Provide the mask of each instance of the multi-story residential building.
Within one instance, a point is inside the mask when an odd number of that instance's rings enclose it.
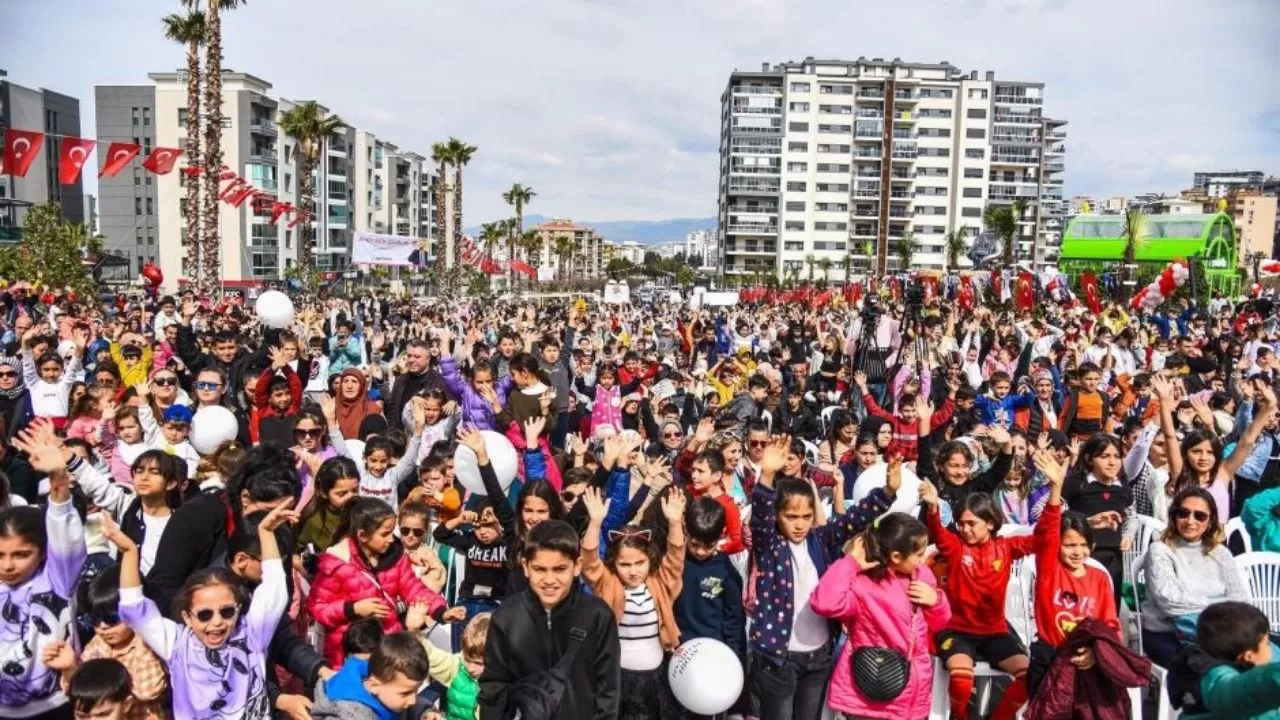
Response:
[[[1266,257],[1271,257],[1273,253],[1277,220],[1277,197],[1273,195],[1264,195],[1259,189],[1241,188],[1232,191],[1226,196],[1227,206],[1225,211],[1233,217],[1239,242],[1239,257],[1242,263],[1250,256],[1259,253]]]
[[[575,224],[572,220],[557,218],[543,223],[533,228],[542,238],[542,248],[533,264],[539,267],[555,267],[558,280],[568,280],[595,279],[603,276],[604,268],[607,263],[604,239],[592,228]]]
[[[683,245],[683,252],[691,264],[701,268],[711,268],[716,266],[718,259],[717,231],[713,229],[704,229],[687,233]]]
[[[997,80],[994,73],[966,73],[947,63],[905,63],[897,59],[807,60],[762,66],[761,71],[734,71],[722,96],[718,250],[723,274],[799,272],[809,259],[831,261],[835,280],[846,273],[889,272],[899,270],[894,248],[909,232],[918,243],[913,266],[942,268],[945,232],[963,228],[976,235],[986,206],[1024,200],[1028,207],[1019,221],[1018,258],[1039,266],[1054,262],[1065,208],[1060,177],[1064,168],[1065,122],[1042,115],[1044,84]]]
[[[354,232],[420,235],[420,158],[356,128],[347,127],[322,142],[312,180],[314,196],[308,219],[316,268],[323,271],[341,271],[349,266]],[[186,258],[185,235],[186,218],[185,175],[178,172],[156,177],[134,162],[114,179],[101,179],[99,208],[108,249],[129,254],[139,269],[146,261],[157,261],[167,279],[192,276],[200,260]],[[279,130],[280,119],[299,102],[274,96],[269,82],[247,73],[223,71],[222,140],[223,163],[277,200],[300,206],[302,160],[295,142]],[[149,86],[99,86],[96,90],[98,106],[98,138],[104,141],[138,142],[146,154],[153,146],[186,147],[186,76],[181,73],[151,73]],[[262,207],[221,205],[219,216],[223,279],[230,285],[278,280],[297,262],[302,226],[288,227],[295,218],[286,216],[272,225],[268,202]]]
[[[81,135],[78,99],[43,88],[33,89],[9,81],[5,70],[0,70],[0,138],[8,128],[46,133],[44,144],[23,177],[0,173],[0,241],[19,240],[25,214],[31,205],[47,202],[56,202],[61,206],[62,216],[68,223],[81,224],[85,222],[83,182],[80,178],[72,185],[62,185],[58,178],[58,162],[62,146],[61,135],[77,137]]]
[[[1232,190],[1241,189],[1260,189],[1265,180],[1265,174],[1259,170],[1248,171],[1232,170],[1225,171],[1211,171],[1194,173],[1192,187],[1200,190],[1212,197],[1226,197]]]

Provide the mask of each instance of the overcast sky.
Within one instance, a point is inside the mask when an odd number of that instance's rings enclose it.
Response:
[[[1066,193],[1104,195],[1184,188],[1195,170],[1241,168],[1280,173],[1280,48],[1280,2],[1270,0],[954,0],[534,0],[253,0],[224,16],[224,66],[264,77],[285,98],[319,100],[354,125],[428,156],[431,143],[455,135],[480,148],[465,174],[467,225],[509,214],[499,194],[517,180],[536,189],[531,213],[601,220],[713,216],[716,210],[719,98],[731,70],[808,56],[853,59],[860,55],[930,62],[946,60],[963,69],[995,70],[998,78],[1046,82],[1045,114],[1068,120]],[[84,134],[91,135],[94,84],[147,84],[147,72],[180,68],[184,50],[164,40],[159,18],[180,8],[177,0],[0,0],[0,65],[17,84],[45,87],[80,97]]]

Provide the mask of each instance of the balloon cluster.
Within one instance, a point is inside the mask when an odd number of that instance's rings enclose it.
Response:
[[[1158,307],[1171,297],[1175,290],[1183,285],[1189,277],[1189,270],[1185,261],[1178,260],[1169,264],[1154,281],[1134,295],[1130,303],[1133,309],[1144,308],[1149,311]]]

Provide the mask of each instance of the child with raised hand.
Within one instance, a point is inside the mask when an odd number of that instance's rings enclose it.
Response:
[[[48,508],[24,506],[0,510],[0,543],[5,549],[6,560],[0,568],[0,602],[5,610],[0,616],[0,717],[17,718],[63,714],[67,699],[59,684],[58,671],[48,666],[44,658],[50,646],[69,640],[74,621],[72,603],[87,555],[83,525],[71,502],[70,476],[66,471],[64,454],[50,422],[37,420],[13,441],[13,447],[27,453],[32,468],[49,476]]]
[[[397,516],[390,506],[378,499],[361,497],[351,501],[345,511],[337,542],[320,556],[318,572],[307,600],[308,612],[325,628],[324,655],[330,666],[338,666],[342,660],[341,639],[346,628],[355,620],[368,617],[381,620],[384,630],[389,633],[404,629],[399,616],[413,603],[425,603],[433,620],[448,622],[464,619],[465,611],[461,608],[446,609],[444,599],[425,585],[414,573],[401,543],[394,535]]]
[[[458,431],[459,441],[475,453],[480,474],[488,495],[475,504],[473,510],[466,511],[436,527],[433,536],[437,542],[452,547],[466,558],[464,578],[458,590],[459,603],[470,617],[496,609],[499,600],[507,596],[507,538],[516,533],[516,519],[513,510],[506,501],[487,454],[484,435],[474,429],[464,428]],[[458,647],[465,622],[454,624],[454,646]],[[458,530],[463,524],[471,527],[466,531]]]
[[[409,445],[394,467],[390,467],[393,455],[391,444],[381,437],[366,442],[362,460],[354,457],[360,468],[359,495],[378,499],[394,508],[400,504],[397,496],[399,483],[414,472],[425,420],[421,400],[414,397],[412,410],[414,426]],[[321,399],[321,407],[330,431],[332,444],[339,456],[352,457],[338,424],[336,402],[329,396]]]
[[[811,608],[811,596],[823,574],[840,555],[846,542],[889,509],[898,491],[899,474],[888,474],[885,488],[878,488],[831,522],[815,527],[816,501],[812,486],[803,480],[779,477],[791,445],[790,436],[773,437],[761,457],[761,474],[752,490],[751,528],[756,603],[751,616],[749,647],[755,655],[750,680],[752,690],[761,700],[761,717],[816,718],[820,713],[832,662],[832,638],[829,623]]]
[[[610,533],[610,542],[603,562],[599,553],[601,529],[609,506],[598,489],[593,487],[586,490],[582,498],[589,520],[581,550],[582,573],[595,595],[611,607],[617,620],[621,652],[620,718],[677,718],[679,712],[666,680],[667,655],[678,646],[680,634],[673,612],[673,602],[682,591],[685,545],[683,519],[686,503],[683,491],[670,487],[661,500],[662,513],[668,524],[666,549],[654,547],[651,531],[631,524]]]
[[[1033,536],[1004,538],[996,536],[1003,523],[1002,513],[988,494],[978,493],[967,495],[955,513],[955,534],[943,526],[939,510],[942,501],[932,483],[922,482],[920,491],[927,526],[941,556],[948,564],[946,589],[952,612],[947,628],[936,636],[939,656],[945,663],[950,676],[949,689],[952,716],[958,720],[967,720],[970,700],[973,692],[975,660],[980,660],[1011,674],[1014,680],[991,715],[992,720],[1012,720],[1028,698],[1025,674],[1029,664],[1027,650],[1008,625],[1004,612],[1005,597],[1015,561],[1042,549],[1060,532],[1056,513],[1041,514]]]
[[[810,601],[815,613],[841,622],[849,638],[839,654],[828,692],[828,706],[852,717],[876,716],[916,720],[929,716],[933,670],[930,636],[943,629],[950,618],[950,607],[931,570],[923,563],[929,535],[923,523],[905,513],[890,513],[878,519],[852,542],[851,552],[835,562],[821,579]],[[907,669],[902,684],[884,682],[885,676],[875,677],[853,668],[875,661],[878,655],[892,657],[885,674],[899,667]],[[890,472],[901,473],[900,461],[890,468]]]
[[[284,569],[274,530],[284,523],[298,520],[290,499],[268,513],[257,528],[262,550],[262,581],[250,596],[243,582],[227,568],[204,568],[188,578],[177,598],[183,625],[163,617],[154,602],[143,596],[138,545],[111,520],[104,519],[104,534],[120,551],[120,616],[169,667],[175,720],[205,717],[210,710],[232,717],[259,720],[271,717],[270,703],[265,688],[268,650],[278,623],[283,619],[289,600]]]
[[[75,329],[73,335],[76,351],[67,363],[54,349],[48,349],[37,358],[33,356],[33,342],[39,334],[39,326],[34,326],[22,338],[23,350],[21,354],[24,383],[28,390],[32,411],[36,417],[50,419],[60,429],[66,426],[68,421],[70,389],[82,367],[80,361],[88,339],[87,330]]]
[[[113,565],[94,577],[88,584],[87,593],[89,615],[94,627],[94,635],[78,658],[71,643],[59,642],[46,648],[44,658],[46,665],[62,673],[62,688],[75,702],[73,671],[96,660],[108,660],[121,663],[126,670],[130,687],[124,717],[134,720],[165,718],[168,713],[168,677],[164,666],[159,659],[119,616],[119,588],[120,566]]]

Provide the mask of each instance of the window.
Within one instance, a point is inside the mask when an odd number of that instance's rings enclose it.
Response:
[[[965,150],[965,157],[968,159],[983,159],[985,156],[985,148],[970,148]]]
[[[808,112],[810,108],[810,104],[807,102],[791,102],[788,108],[790,112]]]
[[[819,144],[817,147],[817,152],[822,153],[847,153],[851,152],[851,145],[835,144]]]
[[[150,126],[151,124],[150,108],[142,108],[143,126]]]
[[[808,164],[805,162],[791,162],[787,164],[787,172],[806,172],[808,168]]]
[[[840,192],[845,193],[849,192],[849,185],[846,183],[820,183],[816,185],[816,191],[821,192]]]
[[[918,116],[921,118],[927,118],[950,119],[952,116],[952,111],[949,109],[930,109],[926,108],[918,111]]]
[[[136,127],[139,125],[139,108],[134,106],[131,110],[131,115],[132,125]]]
[[[961,215],[964,217],[972,217],[976,218],[982,216],[982,208],[966,207],[961,209]]]
[[[793,251],[803,251],[804,247],[803,241],[784,241],[784,250]]]
[[[185,128],[187,124],[188,116],[188,110],[185,108],[179,108],[177,112],[178,113],[177,122],[180,127]]]
[[[949,99],[953,98],[953,90],[948,88],[923,88],[919,90],[918,97],[922,98]]]
[[[141,176],[136,175],[134,176],[135,186],[141,186],[142,182],[141,181]]]
[[[830,212],[848,212],[848,205],[844,203],[818,203],[814,207],[815,211]]]
[[[794,132],[808,132],[809,128],[809,123],[805,122],[790,122],[788,125],[788,130]]]
[[[786,190],[794,192],[803,192],[807,190],[807,183],[803,182],[789,181],[786,185]]]
[[[819,84],[819,90],[820,94],[830,94],[849,95],[853,94],[853,85],[843,85]]]
[[[788,146],[788,151],[793,152],[808,152],[808,142],[790,142]]]
[[[149,215],[154,212],[153,205],[153,198],[146,198],[146,213]]]
[[[784,225],[784,229],[790,231],[805,231],[805,221],[786,221]]]
[[[964,177],[970,179],[981,179],[983,176],[983,170],[980,168],[976,168],[966,167],[964,170]],[[966,156],[968,156],[968,151],[966,151]]]
[[[919,137],[946,138],[951,138],[951,130],[948,128],[921,128],[919,131]]]
[[[838,172],[845,173],[849,172],[850,168],[849,164],[819,163],[817,166],[817,171],[822,172]]]
[[[982,198],[982,188],[978,187],[968,187],[963,189],[963,197],[968,198]]]
[[[141,215],[143,211],[142,210],[142,198],[138,197],[135,197],[135,209],[134,211],[135,215]]]
[[[982,99],[984,100],[988,98],[988,90],[984,88],[970,88],[968,91],[968,97],[971,99]],[[970,117],[974,117],[971,114]]]
[[[806,203],[802,201],[797,202],[795,201],[790,201],[785,203],[785,210],[789,212],[802,212],[806,210]]]
[[[820,112],[832,114],[851,115],[852,113],[852,106],[844,105],[821,105],[819,109]]]
[[[284,178],[284,188],[285,192],[292,192],[293,190],[292,175],[289,173],[285,173]]]
[[[807,93],[811,91],[811,85],[807,82],[792,82],[790,85],[790,92],[800,92]]]
[[[817,131],[825,133],[848,134],[852,132],[852,125],[830,124],[820,124]]]
[[[987,110],[984,108],[971,108],[967,110],[967,118],[972,119],[987,119]]]
[[[949,174],[949,169],[945,167],[921,167],[917,169],[917,175],[921,177],[947,177]]]
[[[814,226],[814,230],[845,231],[847,231],[847,223],[841,222],[815,222]]]
[[[919,157],[950,157],[950,148],[940,148],[920,147],[918,153]]]
[[[966,128],[966,138],[971,139],[984,139],[986,136],[986,132],[985,128]]]
[[[846,249],[846,242],[824,241],[814,242],[814,250],[835,250],[842,251]]]

